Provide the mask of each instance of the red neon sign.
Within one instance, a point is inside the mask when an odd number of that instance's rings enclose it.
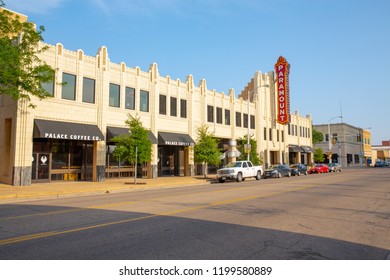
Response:
[[[277,81],[277,102],[278,120],[277,118],[278,123],[285,125],[289,123],[289,113],[290,109],[289,94],[289,72],[290,66],[284,57],[280,56],[275,66],[276,77]]]

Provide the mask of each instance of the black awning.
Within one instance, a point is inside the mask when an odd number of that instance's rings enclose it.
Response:
[[[104,136],[100,130],[97,125],[91,125],[85,124],[54,121],[35,119],[34,122],[34,130],[33,137],[36,138],[61,139],[70,140],[93,141],[104,141]]]
[[[306,153],[314,153],[314,149],[312,147],[308,146],[301,146],[301,147],[304,151]]]
[[[164,145],[183,146],[194,146],[195,143],[193,139],[187,134],[172,133],[164,132],[159,132],[158,135],[158,141],[159,145]]]
[[[304,150],[300,147],[296,145],[290,145],[289,148],[289,152],[304,152]]]
[[[107,133],[106,135],[107,141],[111,141],[112,138],[116,136],[123,135],[128,135],[129,133],[129,128],[117,127],[107,127]],[[151,131],[148,131],[148,140],[150,140],[152,144],[158,144],[157,138],[155,136]]]

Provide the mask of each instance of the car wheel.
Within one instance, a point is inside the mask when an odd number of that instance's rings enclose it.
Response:
[[[237,180],[237,182],[241,182],[243,178],[242,177],[242,173],[238,173],[237,176],[236,182]]]
[[[218,179],[219,183],[224,183],[226,181],[223,179]]]
[[[282,176],[282,175],[279,171],[278,174],[278,176],[276,177],[281,178]]]
[[[299,172],[298,170],[297,176],[300,176],[301,174],[300,170]]]
[[[256,178],[255,176],[256,180],[260,180],[261,178],[261,171],[257,171]]]
[[[305,171],[304,175],[308,175],[308,173],[309,172]]]
[[[291,173],[290,170],[287,174],[287,177],[291,177]]]

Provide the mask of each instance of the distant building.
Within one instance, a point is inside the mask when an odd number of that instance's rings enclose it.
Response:
[[[344,123],[332,123],[328,124],[322,124],[312,126],[319,132],[323,133],[324,141],[315,145],[314,148],[322,148],[325,158],[325,163],[334,162],[340,163],[343,167],[352,166],[367,166],[371,164],[372,160],[371,139],[371,135],[370,131]]]
[[[390,140],[386,140],[388,141],[382,141],[382,145],[374,145],[372,146],[373,158],[373,163],[371,164],[375,164],[376,161],[380,161],[382,162],[387,161],[385,162],[390,162]]]

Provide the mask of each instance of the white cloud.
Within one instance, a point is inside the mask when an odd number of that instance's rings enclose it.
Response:
[[[65,2],[68,0],[2,0],[5,4],[5,8],[24,14],[46,14],[50,12],[50,11],[59,7]]]

